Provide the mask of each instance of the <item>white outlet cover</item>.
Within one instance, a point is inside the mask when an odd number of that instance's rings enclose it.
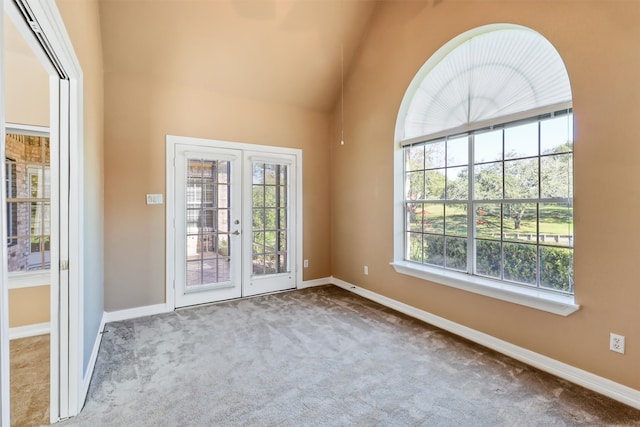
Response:
[[[610,350],[616,352],[623,354],[624,354],[625,350],[625,337],[614,333],[610,333]]]

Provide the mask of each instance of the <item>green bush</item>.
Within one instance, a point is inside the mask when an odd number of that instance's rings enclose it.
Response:
[[[573,254],[571,249],[551,247],[543,247],[541,250],[540,270],[541,276],[541,286],[547,287],[567,292],[573,292],[574,288],[573,269]]]
[[[467,243],[465,238],[448,237],[446,240],[446,267],[459,270],[466,270],[467,266]]]
[[[476,241],[476,270],[478,274],[499,278],[501,269],[501,261],[500,242],[481,240]]]
[[[574,288],[573,271],[573,254],[571,249],[556,247],[540,247],[540,286],[566,292],[573,292]],[[531,284],[536,284],[536,274],[537,270],[536,257],[536,247],[531,245],[504,243],[503,247],[504,261],[504,279],[514,281]],[[477,240],[476,245],[477,254],[476,265],[477,273],[486,276],[500,278],[501,259],[500,242],[494,241]]]

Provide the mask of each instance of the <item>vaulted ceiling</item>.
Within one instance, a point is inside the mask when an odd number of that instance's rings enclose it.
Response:
[[[340,92],[341,82],[341,52],[344,46],[345,70],[356,52],[377,2],[365,0],[100,0],[100,10],[105,72],[131,75],[178,84],[193,85],[200,88],[239,97],[328,112],[334,105]]]

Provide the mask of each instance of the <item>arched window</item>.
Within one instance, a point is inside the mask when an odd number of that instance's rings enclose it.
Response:
[[[458,36],[444,46],[429,59],[415,77],[405,95],[398,118],[396,130],[396,192],[395,267],[400,272],[467,289],[507,289],[507,295],[555,294],[558,301],[573,302],[573,119],[570,81],[564,64],[555,48],[539,33],[521,26],[498,24],[478,28]]]

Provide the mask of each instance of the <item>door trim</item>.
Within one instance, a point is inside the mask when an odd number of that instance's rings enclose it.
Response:
[[[10,391],[9,372],[9,327],[8,304],[8,280],[7,245],[4,243],[0,245],[0,279],[0,426],[10,426],[10,400],[9,395]],[[0,67],[0,93],[5,94],[4,47],[4,7],[3,2],[0,2],[0,12],[3,16],[3,20],[0,24],[0,64],[4,64]],[[6,139],[5,132],[5,96],[0,96],[0,135],[4,141]],[[2,216],[5,216],[6,204],[6,191],[0,188],[0,206],[5,206],[0,211]],[[6,243],[7,229],[5,221],[0,221],[0,238]],[[4,188],[5,176],[5,168],[0,169],[0,182],[2,182]],[[0,158],[5,159],[5,142],[0,148]]]
[[[303,165],[302,150],[300,149],[225,141],[170,135],[166,135],[166,186],[165,190],[166,194],[166,257],[165,266],[166,270],[165,297],[166,311],[175,311],[175,238],[175,219],[174,215],[175,185],[175,144],[181,144],[192,145],[198,147],[213,147],[265,153],[287,154],[295,156],[297,165],[295,178],[298,184],[296,188],[296,204],[293,208],[296,222],[296,253],[294,259],[296,270],[296,287],[302,286],[303,228]]]

